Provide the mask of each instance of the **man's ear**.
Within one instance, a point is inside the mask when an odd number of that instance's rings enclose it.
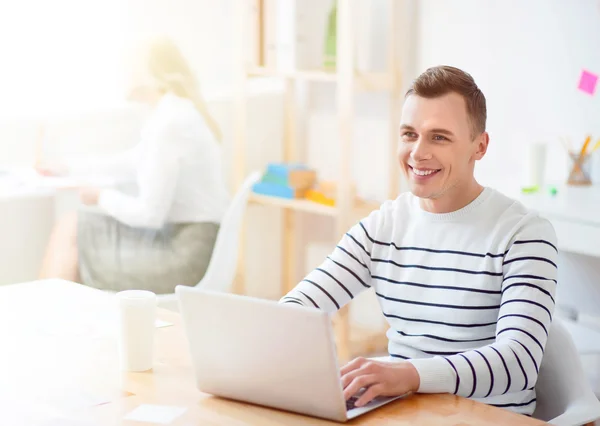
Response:
[[[484,156],[486,154],[489,142],[489,135],[487,132],[483,132],[476,138],[474,142],[476,145],[476,149],[473,156],[474,160],[481,160]]]

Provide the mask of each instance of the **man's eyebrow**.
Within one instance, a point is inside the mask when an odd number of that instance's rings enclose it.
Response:
[[[430,130],[430,133],[434,133],[443,134],[450,136],[454,136],[454,133],[449,130],[441,128],[435,128]]]
[[[429,133],[434,133],[443,134],[449,136],[455,136],[453,132],[447,129],[441,128],[436,128],[429,130]],[[400,127],[401,130],[404,130],[415,131],[415,128],[407,124],[402,124]]]

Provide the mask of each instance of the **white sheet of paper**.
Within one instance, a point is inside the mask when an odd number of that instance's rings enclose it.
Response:
[[[109,403],[124,396],[122,396],[118,391],[110,392],[107,391],[93,392],[83,389],[74,387],[70,388],[58,389],[50,395],[41,395],[36,398],[36,402],[51,407],[61,413],[75,411],[89,408]]]
[[[77,418],[73,418],[64,416],[57,416],[53,417],[43,420],[35,426],[100,426],[100,424],[89,420],[85,420]]]
[[[141,422],[155,423],[167,425],[171,423],[186,412],[188,408],[182,407],[168,406],[144,404],[139,406],[124,417],[125,420],[129,420]]]
[[[106,395],[100,394],[95,394],[90,392],[77,389],[69,393],[66,398],[63,399],[61,403],[65,406],[72,409],[79,409],[88,408],[109,403],[116,398]]]
[[[170,322],[158,319],[157,319],[155,324],[156,328],[160,328],[167,327],[175,325],[174,324]]]
[[[87,414],[83,413],[72,413],[73,407],[58,407],[50,403],[44,402],[39,398],[28,399],[22,395],[5,397],[3,394],[0,404],[0,411],[2,414],[2,425],[13,425],[42,426],[100,426],[102,425],[94,420],[89,419]]]

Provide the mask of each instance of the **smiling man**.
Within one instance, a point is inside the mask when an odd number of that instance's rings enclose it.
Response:
[[[377,396],[403,395],[407,392],[452,393],[529,415],[535,410],[535,386],[553,313],[557,271],[556,235],[549,222],[493,189],[481,186],[474,177],[474,164],[485,155],[490,140],[486,130],[486,100],[470,75],[456,68],[441,66],[428,69],[414,81],[405,98],[400,129],[399,163],[410,185],[410,191],[387,203],[349,230],[330,256],[283,299],[282,303],[299,304],[334,312],[366,289],[374,289],[389,325],[389,363],[358,358],[342,368],[342,380],[346,399],[364,390],[356,405],[361,406]]]

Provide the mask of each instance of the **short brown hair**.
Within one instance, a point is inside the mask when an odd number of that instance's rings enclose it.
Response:
[[[415,79],[404,97],[415,95],[427,98],[434,98],[439,97],[451,92],[454,92],[462,96],[465,101],[468,115],[471,121],[473,137],[485,131],[487,114],[486,103],[485,97],[480,89],[479,89],[471,75],[457,68],[449,66],[437,66],[428,69]]]

